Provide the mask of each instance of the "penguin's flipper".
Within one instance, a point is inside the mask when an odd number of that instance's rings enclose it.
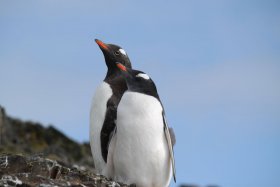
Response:
[[[175,183],[176,181],[176,173],[175,162],[173,149],[172,140],[171,134],[169,130],[169,129],[165,116],[164,112],[162,113],[164,125],[164,132],[166,140],[168,145],[169,153],[171,159],[172,167],[173,176]],[[172,132],[174,136],[174,132],[172,128]],[[175,142],[174,143],[175,145]]]
[[[173,148],[176,143],[176,137],[174,131],[172,127],[169,127],[169,131],[171,139],[172,144]]]
[[[116,127],[115,121],[116,119],[117,112],[115,104],[112,100],[111,98],[107,103],[107,108],[105,116],[105,118],[101,131],[100,135],[101,145],[101,151],[103,159],[107,164],[108,148],[113,134]]]

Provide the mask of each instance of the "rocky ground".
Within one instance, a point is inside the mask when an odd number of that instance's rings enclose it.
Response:
[[[0,186],[40,186],[44,187],[51,186],[77,186],[85,187],[83,186],[96,187],[128,187],[128,185],[120,184],[113,181],[108,180],[103,176],[97,175],[87,170],[83,170],[75,168],[68,167],[56,161],[48,159],[40,155],[29,156],[17,155],[2,154],[0,157]]]

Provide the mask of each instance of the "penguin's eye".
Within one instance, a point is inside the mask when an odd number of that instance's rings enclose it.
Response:
[[[114,54],[118,56],[120,53],[119,51],[115,51]]]

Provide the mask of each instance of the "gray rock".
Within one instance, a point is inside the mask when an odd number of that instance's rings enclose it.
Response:
[[[74,168],[70,168],[66,166],[61,165],[56,161],[48,159],[38,155],[32,156],[15,155],[7,154],[2,154],[0,157],[0,186],[40,186],[44,187],[49,186],[74,186],[105,187],[128,187],[128,185],[122,184],[106,179],[104,176],[98,175],[86,170],[81,170]]]

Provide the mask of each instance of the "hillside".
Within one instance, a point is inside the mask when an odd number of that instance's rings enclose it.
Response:
[[[47,158],[56,160],[60,162],[64,163],[68,165],[74,165],[74,164],[82,166],[89,170],[93,170],[94,166],[91,154],[89,143],[85,143],[81,144],[74,141],[69,138],[52,126],[44,127],[42,124],[29,121],[22,121],[18,119],[12,118],[7,115],[3,107],[0,106],[0,153],[4,153],[30,155],[39,154]]]

